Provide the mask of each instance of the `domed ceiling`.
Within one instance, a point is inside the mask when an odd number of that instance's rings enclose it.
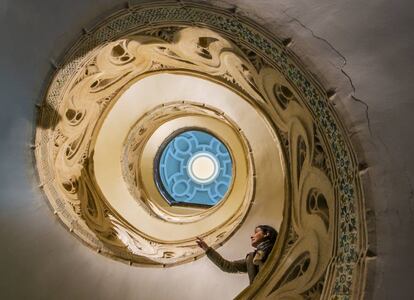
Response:
[[[136,266],[167,267],[190,262],[202,256],[203,252],[195,243],[196,237],[202,237],[215,248],[226,242],[242,225],[253,205],[260,205],[274,220],[273,225],[280,228],[279,238],[266,266],[252,286],[241,293],[240,298],[303,299],[329,298],[342,299],[357,297],[363,284],[366,243],[363,201],[355,156],[326,93],[287,46],[290,41],[279,41],[248,20],[227,12],[197,5],[163,4],[126,10],[112,16],[79,40],[68,52],[50,83],[39,114],[35,154],[40,183],[55,213],[71,232],[97,252]]]

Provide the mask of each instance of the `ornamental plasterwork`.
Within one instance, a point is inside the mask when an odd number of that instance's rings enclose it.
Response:
[[[245,147],[248,148],[248,143],[242,132],[238,132],[236,124],[231,120],[221,111],[203,104],[184,101],[179,101],[154,107],[151,111],[149,111],[136,122],[129,132],[124,144],[122,163],[122,173],[128,186],[129,190],[140,203],[151,214],[161,219],[171,222],[179,223],[192,222],[210,215],[222,206],[221,203],[210,209],[206,210],[183,208],[171,206],[161,197],[149,196],[150,191],[156,190],[154,179],[154,174],[151,172],[145,172],[146,169],[154,169],[154,163],[157,154],[152,151],[144,151],[148,145],[147,141],[151,138],[157,142],[156,148],[161,149],[165,139],[154,137],[154,132],[169,120],[173,120],[183,116],[192,115],[191,120],[189,124],[182,126],[172,122],[168,123],[170,127],[173,126],[173,131],[180,131],[190,125],[193,128],[202,117],[206,120],[210,130],[217,130],[217,133],[226,141],[233,154],[234,163],[240,163],[239,160],[245,160],[245,156],[249,155],[247,149],[243,150],[243,146],[234,142],[229,145],[229,141],[242,139],[246,143]],[[144,162],[141,163],[140,157],[147,152],[150,157],[145,158],[146,162],[150,162],[150,167]],[[234,134],[233,140],[229,134],[223,134],[226,127]],[[247,207],[251,199],[246,198],[244,202]],[[253,186],[254,179],[252,177],[249,184]],[[235,173],[240,173],[240,167]],[[233,182],[233,186],[238,182]],[[246,176],[246,174],[238,176]]]
[[[174,103],[154,103],[152,108],[142,113],[124,135],[129,137],[119,144],[121,156],[113,158],[124,168],[118,177],[126,180],[129,193],[134,200],[130,205],[148,214],[148,219],[161,226],[200,226],[202,236],[216,247],[230,238],[246,217],[253,202],[257,200],[258,186],[262,187],[267,182],[260,175],[263,170],[259,148],[280,153],[272,159],[279,161],[284,175],[284,205],[283,220],[277,244],[265,268],[254,283],[239,295],[240,299],[352,299],[361,297],[364,280],[366,243],[363,201],[356,160],[342,126],[331,106],[325,92],[303,68],[297,58],[277,40],[249,21],[231,13],[199,5],[155,4],[145,8],[132,8],[113,16],[81,38],[68,54],[52,80],[41,108],[35,144],[35,154],[40,183],[54,211],[66,226],[89,246],[103,254],[139,265],[168,266],[191,261],[202,254],[196,245],[192,229],[184,229],[188,234],[169,242],[141,228],[138,221],[121,213],[122,206],[110,197],[97,162],[103,161],[108,124],[130,88],[158,74],[193,77],[199,81],[209,81],[211,86],[218,85],[239,96],[243,114],[258,115],[258,124],[246,124],[224,104],[192,99],[179,99]],[[229,138],[235,146],[229,151],[237,158],[241,179],[222,203],[208,210],[184,210],[162,207],[160,198],[146,173],[153,172],[153,159],[146,159],[152,152],[146,149],[148,142],[161,144],[163,135],[162,126],[184,127],[193,122],[200,127],[211,126],[225,143]],[[260,145],[249,132],[260,127],[270,136],[269,143]],[[219,214],[222,218],[209,228],[201,224],[209,218],[216,220]]]

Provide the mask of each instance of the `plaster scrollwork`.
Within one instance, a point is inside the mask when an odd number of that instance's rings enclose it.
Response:
[[[149,177],[143,172],[141,161],[146,143],[158,128],[169,121],[188,115],[200,116],[217,120],[233,129],[234,133],[238,131],[236,123],[228,118],[225,113],[212,107],[202,104],[185,101],[180,101],[161,105],[153,109],[140,118],[131,129],[124,143],[125,145],[122,161],[123,175],[130,191],[138,202],[151,214],[161,219],[171,222],[183,223],[184,222],[193,222],[201,219],[210,214],[221,207],[220,204],[211,209],[207,210],[173,207],[167,204],[163,198],[159,202],[149,195],[150,193],[145,187],[145,183],[142,177]],[[248,148],[248,142],[241,131],[236,134],[242,138]],[[236,164],[237,158],[235,157],[237,150],[233,150],[233,159]],[[209,131],[214,130],[214,124],[209,122],[210,126]],[[251,178],[247,183],[253,185]],[[161,143],[158,148],[163,148]],[[247,155],[247,148],[246,151],[243,155]],[[249,203],[248,198],[245,203]],[[182,131],[187,128],[181,128]]]
[[[317,150],[314,143],[314,129],[313,124],[306,116],[307,112],[302,110],[302,118],[292,118],[290,122],[289,135],[289,146],[286,150],[290,152],[292,198],[290,199],[291,215],[286,217],[290,219],[289,230],[286,234],[284,253],[280,257],[278,269],[269,280],[275,284],[261,290],[260,295],[273,299],[303,299],[306,294],[324,274],[329,263],[332,249],[334,214],[334,198],[333,187],[326,173],[312,165],[312,158]],[[323,286],[323,282],[319,282],[319,288]]]
[[[101,251],[107,251],[134,262],[146,264],[148,260],[153,260],[153,264],[165,264],[172,261],[187,260],[201,252],[193,242],[188,241],[180,242],[175,246],[163,246],[162,242],[147,238],[144,233],[136,232],[118,220],[105,200],[93,178],[93,143],[101,120],[110,109],[118,92],[132,80],[149,72],[165,69],[183,69],[193,72],[212,74],[225,80],[231,77],[233,82],[242,81],[247,89],[251,89],[251,79],[241,59],[235,54],[230,43],[213,32],[199,28],[195,29],[183,28],[171,39],[176,42],[170,43],[156,37],[145,35],[138,35],[110,43],[89,56],[67,88],[67,92],[63,97],[58,111],[63,117],[56,129],[62,142],[53,144],[58,150],[54,162],[54,171],[57,177],[56,182],[68,203],[76,214],[81,216],[85,222],[86,230],[92,230],[103,243]],[[161,124],[182,114],[210,115],[214,118],[225,121],[222,113],[202,107],[180,103],[169,108],[163,106],[151,116],[151,120],[144,121],[144,126],[139,129],[134,141],[130,140],[126,143],[136,151],[145,145],[145,140],[151,132],[151,126],[155,129]],[[208,234],[214,244],[224,240],[240,222],[249,207],[249,192],[238,213],[233,213],[221,227]],[[134,192],[136,199],[144,199],[142,203],[148,207],[151,214],[156,207],[139,191]],[[137,186],[139,179],[135,173],[129,186]],[[191,220],[201,220],[205,213],[201,212],[195,215]],[[167,220],[172,221],[174,217],[162,214]],[[184,222],[181,216],[176,222]],[[133,167],[130,161],[127,168]],[[139,135],[144,139],[136,140]],[[232,125],[237,132],[236,125]]]
[[[173,5],[167,7],[153,8],[145,10],[133,9],[113,17],[105,26],[96,29],[92,35],[95,40],[84,39],[69,57],[70,61],[55,76],[47,92],[36,134],[36,164],[44,191],[54,210],[65,224],[86,243],[103,254],[135,264],[157,266],[165,266],[190,261],[202,255],[192,238],[171,243],[154,238],[131,225],[113,208],[97,182],[94,172],[94,148],[103,123],[120,97],[133,83],[152,75],[167,72],[171,74],[185,74],[215,82],[237,93],[258,113],[279,144],[285,171],[285,199],[284,218],[277,244],[265,268],[258,276],[256,281],[239,295],[238,299],[307,299],[345,297],[357,297],[359,283],[353,281],[354,275],[363,272],[357,253],[363,253],[364,244],[362,196],[356,171],[356,162],[341,126],[326,99],[326,95],[312,77],[302,70],[296,58],[277,41],[271,39],[258,28],[217,10],[210,11],[194,6],[186,8]],[[205,239],[215,246],[227,240],[244,220],[254,196],[255,177],[260,167],[255,164],[249,139],[238,126],[238,120],[229,118],[225,111],[192,103],[192,99],[177,99],[177,104],[161,106],[141,117],[130,138],[125,140],[123,156],[124,176],[136,201],[153,218],[169,223],[180,222],[179,214],[156,209],[146,191],[139,188],[141,175],[135,159],[158,126],[187,115],[210,118],[240,132],[240,152],[246,156],[246,177],[253,179],[246,182],[245,199],[220,225],[204,232]],[[208,217],[209,213],[194,211],[187,223],[196,222]],[[143,24],[146,19],[157,20],[152,29]],[[210,29],[193,26],[197,24],[201,26],[207,24]],[[339,280],[343,274],[346,278],[345,283]]]

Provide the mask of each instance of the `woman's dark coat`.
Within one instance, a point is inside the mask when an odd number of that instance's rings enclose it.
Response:
[[[212,248],[207,248],[206,253],[207,257],[223,271],[231,273],[248,273],[250,284],[252,283],[257,274],[261,268],[263,264],[261,261],[253,263],[254,257],[255,259],[256,252],[252,252],[248,253],[245,259],[238,260],[234,261],[229,261],[225,259],[218,253]]]

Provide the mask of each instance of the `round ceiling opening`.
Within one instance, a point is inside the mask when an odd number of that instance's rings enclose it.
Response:
[[[170,205],[198,205],[208,207],[213,206],[220,202],[225,196],[230,186],[232,178],[232,162],[229,150],[220,140],[211,134],[200,130],[186,130],[168,139],[166,145],[160,149],[156,163],[158,166],[155,178],[158,188]]]

